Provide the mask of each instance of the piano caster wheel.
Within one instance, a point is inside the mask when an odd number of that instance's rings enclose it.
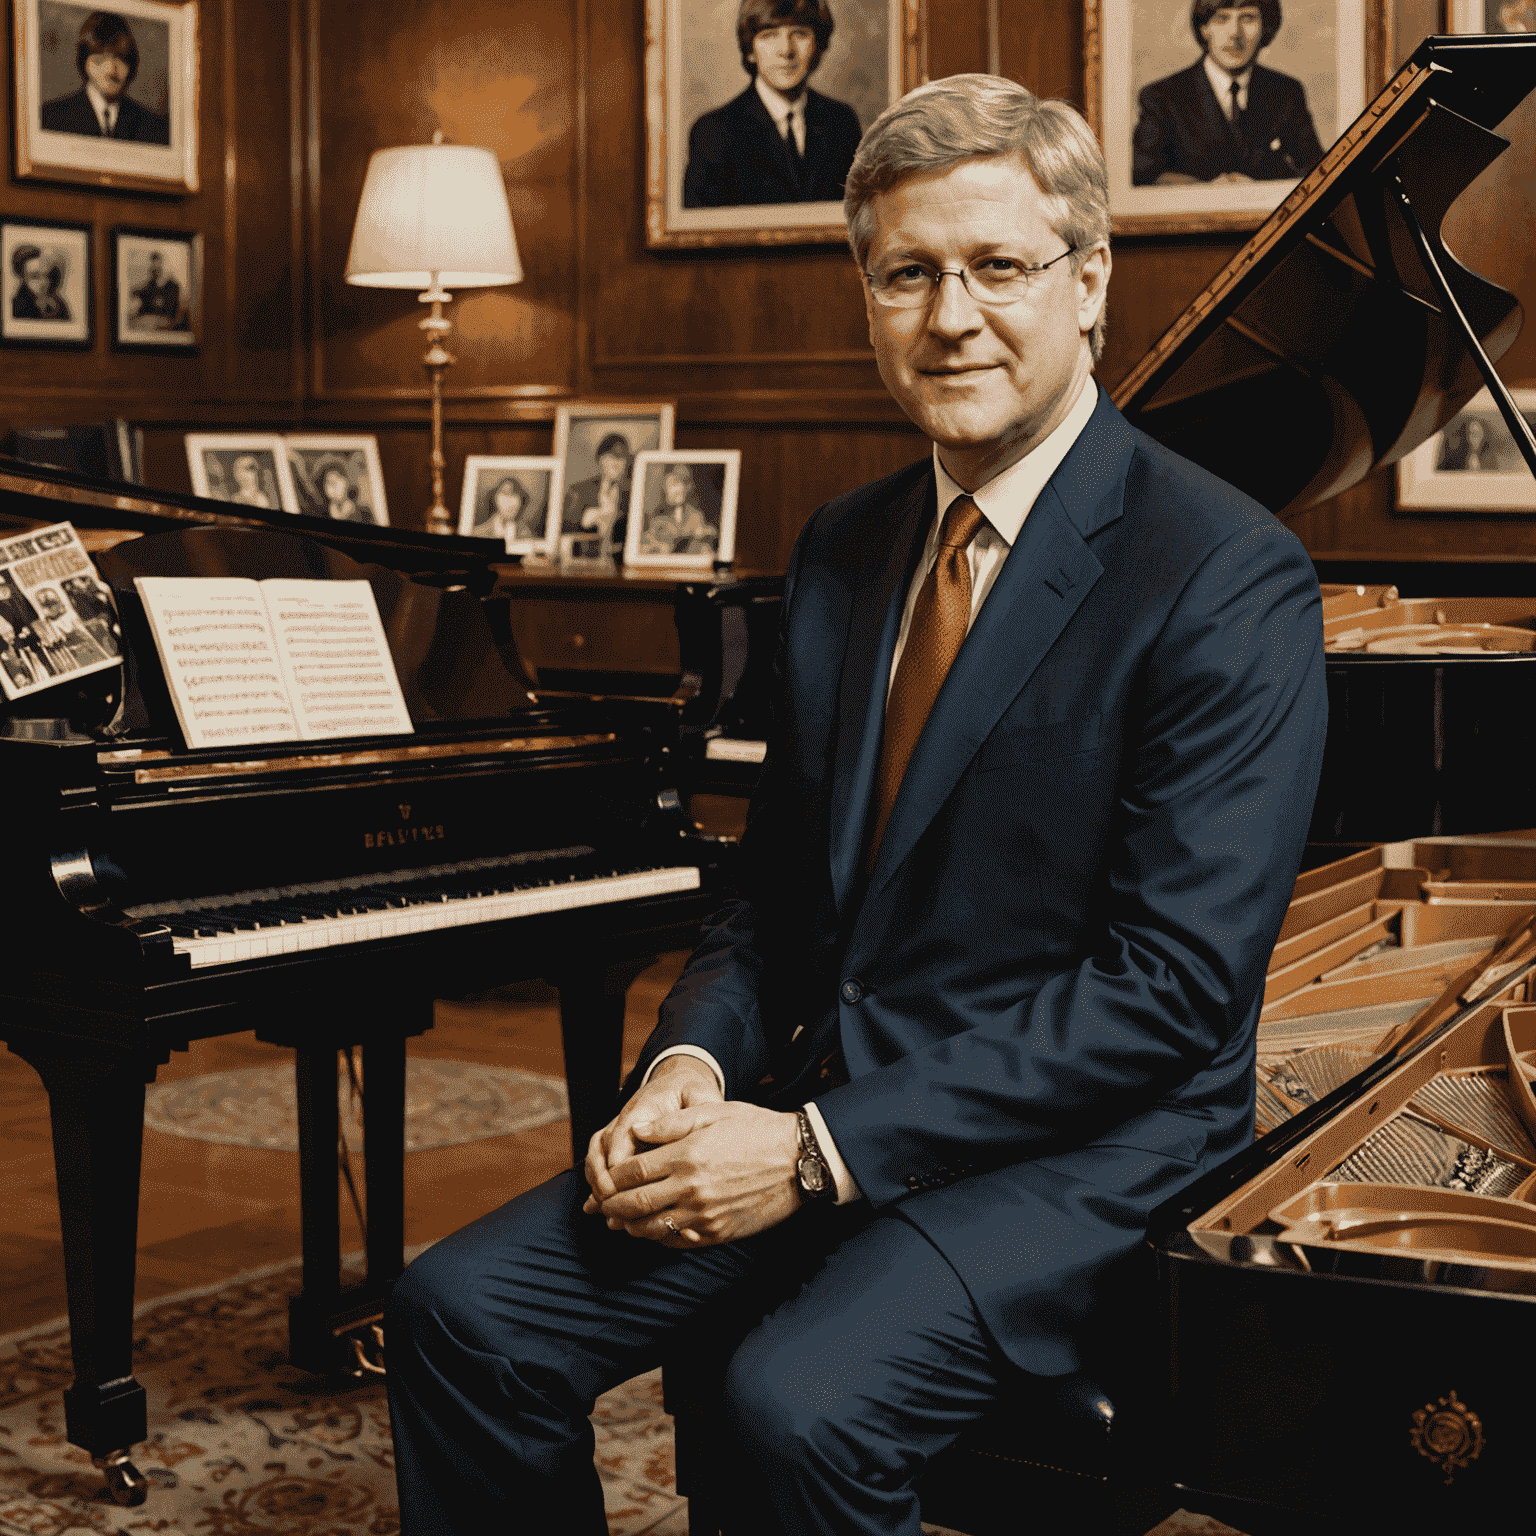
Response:
[[[150,1484],[132,1463],[127,1450],[118,1450],[104,1457],[92,1457],[92,1463],[103,1472],[108,1489],[115,1503],[121,1506],[136,1507],[145,1503]]]

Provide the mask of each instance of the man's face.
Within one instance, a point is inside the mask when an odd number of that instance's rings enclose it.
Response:
[[[163,272],[163,264],[161,256],[157,253],[152,253],[148,260],[148,269],[149,279],[152,284],[159,285]]]
[[[609,452],[600,456],[598,463],[601,480],[606,483],[611,483],[622,479],[627,465],[627,459],[621,454]]]
[[[49,274],[40,256],[23,263],[23,283],[36,296],[41,298],[47,295],[49,290]]]
[[[1258,6],[1244,6],[1220,8],[1199,30],[1213,61],[1226,72],[1235,75],[1247,68],[1258,51],[1263,29],[1262,17]]]
[[[879,305],[866,287],[867,317],[881,377],[906,414],[939,445],[947,468],[972,488],[1024,455],[1064,418],[1090,368],[1089,333],[1103,303],[1110,267],[1108,250],[1100,246],[1085,254],[1078,272],[1065,260],[1033,278],[1023,299],[1001,308],[978,305],[957,277],[944,277],[926,308],[900,309]],[[868,259],[869,270],[885,271],[905,260],[953,270],[993,253],[1036,265],[1061,255],[1067,244],[1046,219],[1049,205],[1021,158],[978,156],[945,171],[909,176],[872,200],[874,232]]]
[[[57,594],[48,589],[43,589],[37,593],[37,602],[45,616],[51,619],[55,619],[63,613],[63,604]]]
[[[753,39],[752,51],[759,75],[773,88],[788,96],[797,96],[809,73],[816,51],[815,34],[809,26],[782,25],[758,32]]]
[[[131,70],[128,60],[115,52],[100,52],[89,55],[85,62],[86,78],[109,103],[118,99],[126,88]]]

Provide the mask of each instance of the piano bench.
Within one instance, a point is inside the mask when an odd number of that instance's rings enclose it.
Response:
[[[1092,1377],[1083,1372],[1057,1378],[1029,1377],[1017,1374],[1018,1391],[1006,1406],[972,1428],[925,1468],[917,1482],[924,1521],[978,1536],[1012,1536],[1023,1529],[1072,1531],[1075,1536],[1142,1536],[1179,1506],[1177,1498],[1131,1473],[1113,1403]],[[677,1490],[687,1498],[689,1536],[732,1536],[732,1513],[753,1491],[733,1466],[732,1446],[720,1442],[720,1397],[725,1369],[739,1337],[715,1328],[703,1336],[690,1332],[687,1354],[680,1351],[663,1365],[664,1408],[674,1419]]]

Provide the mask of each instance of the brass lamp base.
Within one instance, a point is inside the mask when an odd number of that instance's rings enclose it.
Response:
[[[431,393],[431,421],[432,435],[430,461],[432,476],[433,501],[426,513],[426,531],[446,536],[455,532],[454,521],[444,501],[444,473],[446,462],[442,445],[442,399],[441,384],[443,372],[456,361],[441,343],[451,328],[451,321],[443,316],[443,303],[451,301],[452,295],[443,291],[435,273],[431,289],[419,295],[419,302],[432,304],[432,313],[418,323],[427,334],[431,343],[424,357]]]

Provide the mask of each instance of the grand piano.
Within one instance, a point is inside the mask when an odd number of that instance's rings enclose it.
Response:
[[[1528,1518],[1524,1452],[1536,1439],[1530,1380],[1536,1266],[1519,1246],[1534,1232],[1530,1185],[1480,1195],[1470,1180],[1379,1155],[1380,1137],[1423,1128],[1423,1107],[1472,1082],[1498,1102],[1528,1100],[1536,1063],[1523,1006],[1536,975],[1529,944],[1485,986],[1454,984],[1430,1027],[1406,1035],[1155,1213],[1149,1235],[1160,1300],[1130,1457],[1147,1479],[1174,1484],[1177,1501],[1251,1534],[1313,1530],[1485,1531]],[[1461,265],[1439,235],[1447,208],[1507,144],[1495,130],[1536,84],[1536,36],[1428,38],[1361,117],[1115,391],[1133,423],[1290,517],[1401,457],[1445,425],[1485,382],[1534,473],[1536,443],[1492,365],[1514,340],[1522,318],[1516,299]],[[1370,815],[1372,839],[1532,825],[1527,775],[1498,766],[1530,762],[1528,652],[1474,656],[1428,644],[1418,656],[1359,653],[1329,657],[1330,730],[1316,837],[1345,838]],[[1315,848],[1316,881],[1351,848]],[[1422,870],[1429,903],[1462,901]],[[1422,814],[1427,825],[1388,827],[1381,817]],[[1327,964],[1369,963],[1331,947]]]
[[[490,598],[500,544],[258,512],[0,460],[0,525],[18,529],[70,519],[117,597],[125,664],[29,695],[0,711],[0,775],[11,809],[3,906],[13,960],[0,981],[0,1039],[38,1070],[48,1090],[63,1232],[75,1381],[66,1394],[67,1436],[95,1458],[119,1503],[139,1503],[146,1489],[127,1452],[146,1435],[144,1393],[132,1375],[131,1324],[144,1090],[159,1065],[192,1040],[242,1030],[295,1051],[300,1125],[304,1287],[290,1307],[291,1359],[315,1372],[356,1367],[401,1262],[405,1040],[432,1027],[433,1000],[535,976],[559,988],[575,1154],[612,1111],[627,983],[660,951],[689,946],[719,893],[721,844],[693,836],[676,787],[684,701],[539,701],[512,643],[505,599]],[[182,739],[133,584],[141,574],[366,579],[372,586],[415,729],[411,735],[189,751]],[[366,1280],[344,1291],[339,1268],[337,1050],[360,1045],[365,1059]]]

